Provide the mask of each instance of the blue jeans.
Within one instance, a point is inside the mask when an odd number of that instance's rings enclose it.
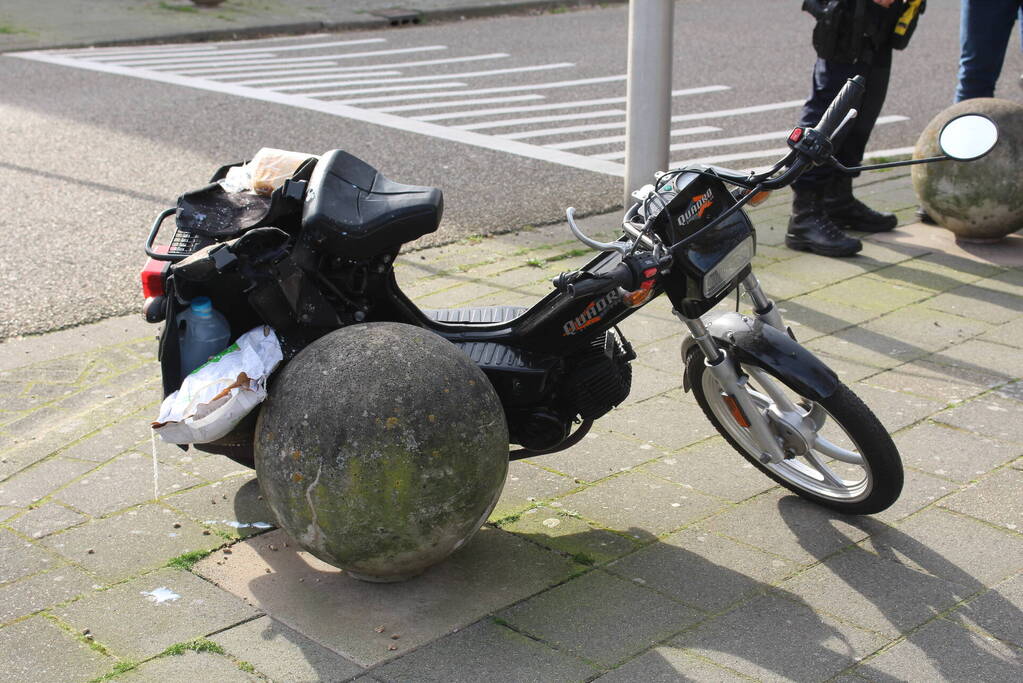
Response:
[[[1018,15],[1023,15],[1023,0],[962,0],[960,36],[961,50],[957,87],[955,97],[956,102],[979,97],[993,97],[996,83],[1000,74],[1011,31]]]

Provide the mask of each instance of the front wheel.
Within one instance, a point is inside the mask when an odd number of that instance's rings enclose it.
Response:
[[[686,359],[686,369],[697,401],[710,421],[737,451],[773,480],[806,499],[847,514],[869,514],[882,511],[894,503],[901,493],[904,475],[899,454],[887,431],[864,403],[845,384],[840,384],[831,396],[816,403],[801,396],[781,379],[760,368],[740,364],[738,369],[747,379],[747,388],[757,408],[766,417],[787,458],[777,463],[761,463],[761,452],[748,428],[742,425],[744,417],[705,365],[705,356],[695,348]]]

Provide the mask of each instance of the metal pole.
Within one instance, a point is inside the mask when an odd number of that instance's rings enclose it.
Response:
[[[669,162],[672,56],[673,0],[629,0],[629,51],[627,93],[627,113],[626,168],[624,194],[624,203],[627,208],[632,203],[631,192],[653,181],[653,173],[667,168]]]

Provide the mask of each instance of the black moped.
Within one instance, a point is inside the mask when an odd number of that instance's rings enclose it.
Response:
[[[796,128],[789,137],[790,153],[761,174],[694,164],[659,174],[655,183],[638,191],[622,222],[622,237],[611,243],[597,242],[581,233],[569,208],[567,222],[579,241],[601,252],[580,269],[555,278],[553,291],[530,308],[506,306],[422,311],[400,291],[392,268],[402,245],[437,229],[443,208],[439,189],[398,184],[350,154],[336,149],[305,165],[267,200],[235,200],[227,209],[208,206],[219,185],[182,197],[178,207],[160,214],[145,246],[149,257],[146,315],[151,322],[164,322],[160,355],[167,394],[181,383],[175,321],[191,297],[205,294],[227,315],[234,335],[260,324],[272,325],[281,340],[286,361],[318,337],[349,324],[389,320],[427,328],[456,345],[484,371],[502,400],[515,459],[563,450],[578,442],[594,421],[624,401],[630,390],[633,349],[617,326],[662,293],[690,334],[682,343],[685,390],[691,390],[707,417],[736,450],[769,477],[803,497],[845,513],[865,514],[883,511],[900,496],[904,473],[897,449],[884,426],[832,370],[798,343],[751,270],[757,237],[744,209],[770,190],[786,187],[811,165],[830,164],[847,173],[929,161],[980,158],[996,143],[997,129],[987,117],[971,115],[952,120],[940,135],[944,156],[845,169],[832,155],[832,142],[856,114],[853,107],[864,87],[858,78],[849,80],[815,128]],[[197,446],[251,464],[254,417],[221,441]],[[753,314],[727,313],[705,323],[703,317],[740,286],[752,302]],[[154,247],[163,220],[177,213],[177,231],[169,247]],[[209,221],[218,209],[226,220]]]

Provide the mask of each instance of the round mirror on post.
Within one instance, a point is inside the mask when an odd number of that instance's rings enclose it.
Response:
[[[954,160],[969,161],[981,158],[989,152],[995,145],[998,139],[998,129],[995,123],[986,116],[978,114],[965,114],[952,119],[944,125],[939,135],[939,146],[943,153]]]

